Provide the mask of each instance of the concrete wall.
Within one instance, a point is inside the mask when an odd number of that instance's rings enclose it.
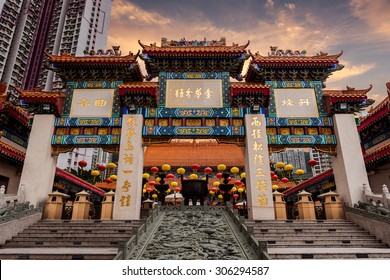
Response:
[[[372,234],[376,236],[376,238],[382,240],[383,243],[387,243],[388,246],[390,246],[390,224],[385,222],[383,222],[367,217],[346,211],[346,219],[353,222],[357,224],[361,227],[368,231]]]
[[[0,162],[0,175],[9,178],[8,185],[6,185],[7,189],[6,190],[6,194],[14,194],[16,195],[18,191],[18,187],[20,182],[20,171],[12,166],[3,162]]]
[[[4,244],[7,240],[9,240],[20,232],[27,228],[41,219],[42,213],[40,213],[42,212],[31,215],[25,217],[1,224],[0,225],[0,244]]]
[[[382,185],[385,184],[390,188],[390,164],[386,164],[375,170],[375,174],[374,172],[368,173],[368,177],[370,184],[371,189],[373,193],[380,194],[382,193]]]
[[[358,202],[363,200],[362,189],[363,184],[369,185],[367,174],[363,157],[360,144],[359,136],[353,114],[335,114],[333,117],[335,134],[337,138],[336,156],[332,156],[332,163],[334,174],[337,191],[340,195],[341,200],[351,206]]]
[[[48,195],[52,190],[56,168],[56,158],[51,156],[51,140],[54,129],[54,123],[55,119],[54,115],[35,115],[34,118],[27,151],[21,177],[20,184],[25,186],[25,201],[28,201],[36,207],[41,203],[46,202]]]

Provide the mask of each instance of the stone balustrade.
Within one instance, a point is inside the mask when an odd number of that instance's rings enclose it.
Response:
[[[376,206],[381,206],[390,209],[390,194],[387,185],[384,184],[382,187],[382,192],[381,194],[377,194],[373,193],[370,187],[365,184],[363,184],[363,201],[367,203],[371,203]]]

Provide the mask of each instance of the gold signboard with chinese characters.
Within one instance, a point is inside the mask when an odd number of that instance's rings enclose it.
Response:
[[[69,117],[112,117],[112,110],[114,94],[114,89],[74,89],[70,114]]]
[[[281,118],[302,117],[319,117],[316,98],[315,94],[314,89],[310,88],[300,89],[281,89],[277,88],[279,89],[274,89],[275,102],[276,110],[277,117]]]
[[[192,80],[176,79],[167,80],[166,99],[166,107],[169,108],[219,108],[223,107],[222,90],[222,80],[218,79],[200,79]]]
[[[246,137],[246,147],[245,151],[246,163],[245,167],[247,179],[246,179],[248,199],[248,207],[250,219],[270,220],[274,219],[274,215],[272,191],[269,162],[267,137],[266,130],[265,119],[264,115],[256,114],[247,114],[245,117],[245,127],[247,132]]]

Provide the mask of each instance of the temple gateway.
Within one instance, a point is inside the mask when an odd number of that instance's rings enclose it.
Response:
[[[331,154],[334,178],[333,189],[340,195],[341,201],[351,206],[362,199],[362,185],[369,185],[354,114],[369,104],[367,90],[324,91],[326,79],[334,72],[344,68],[338,61],[343,52],[331,55],[322,52],[310,57],[304,51],[281,50],[273,46],[267,55],[248,50],[249,43],[227,46],[225,38],[214,40],[175,41],[162,38],[161,46],[139,42],[142,50],[135,54],[121,55],[118,47],[106,52],[86,52],[85,56],[77,57],[64,53],[57,55],[47,54],[50,67],[64,83],[64,92],[44,92],[38,89],[31,91],[19,89],[19,98],[30,112],[34,112],[33,123],[20,182],[24,187],[25,199],[36,205],[45,201],[52,190],[56,172],[56,156],[79,147],[98,147],[118,155],[114,203],[111,218],[115,220],[140,220],[141,205],[145,198],[158,200],[158,187],[171,180],[179,181],[163,190],[167,195],[171,191],[179,195],[184,181],[200,180],[202,175],[209,184],[208,189],[222,202],[230,199],[238,201],[244,197],[248,218],[256,220],[275,220],[273,192],[274,180],[268,155],[290,148],[311,148]],[[191,162],[185,157],[198,152],[190,152],[194,145],[208,147],[208,158],[219,157],[217,162],[202,161],[202,172],[198,162]],[[161,147],[176,154],[176,162],[165,162],[159,156]],[[143,75],[139,63],[141,59],[145,63],[147,75]],[[87,187],[99,195],[95,185]],[[222,191],[222,184],[232,187]],[[244,63],[250,66],[243,74]],[[230,167],[237,167],[231,169],[230,175],[225,176]],[[24,126],[25,117],[19,121]],[[158,165],[162,168],[150,170]]]

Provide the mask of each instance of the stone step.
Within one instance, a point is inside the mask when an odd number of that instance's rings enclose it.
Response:
[[[108,229],[102,229],[98,230],[92,229],[76,229],[78,230],[72,229],[71,231],[66,229],[55,229],[47,230],[43,231],[38,229],[27,229],[23,231],[23,234],[90,234],[88,235],[95,234],[99,234],[109,236],[113,234],[124,233],[131,233],[133,232],[133,228],[127,228],[125,229],[120,229],[116,230]]]
[[[122,238],[124,239],[108,240],[99,242],[95,241],[74,240],[70,241],[52,240],[54,241],[13,241],[2,245],[2,248],[17,248],[28,247],[32,248],[37,247],[110,247],[114,247],[118,246],[118,241],[128,241],[129,238]]]
[[[300,236],[276,236],[272,235],[264,236],[254,234],[255,238],[262,241],[272,240],[279,241],[308,240],[319,241],[331,240],[329,241],[352,240],[372,240],[379,241],[372,236],[318,236],[314,235]]]
[[[12,238],[11,242],[22,242],[27,241],[44,242],[42,243],[51,242],[56,242],[54,241],[63,242],[68,242],[79,241],[83,242],[88,241],[86,242],[91,242],[95,241],[97,243],[103,242],[107,242],[107,236],[96,236],[80,235],[76,236],[72,235],[66,236],[50,236],[46,237],[42,236],[43,237],[31,236],[21,236],[17,236]],[[114,241],[118,240],[131,239],[129,238],[133,235],[125,234],[118,236],[114,237],[110,237],[110,240]]]
[[[303,224],[266,224],[258,223],[260,224],[254,223],[255,224],[249,223],[245,223],[246,226],[249,226],[257,228],[316,228],[320,229],[335,228],[359,228],[359,226],[355,224],[309,224],[311,223]]]
[[[107,255],[95,254],[86,255],[72,254],[59,254],[55,255],[51,254],[1,254],[0,252],[0,259],[17,260],[29,259],[30,260],[113,260],[116,254]]]
[[[268,247],[285,247],[283,248],[292,247],[319,247],[317,246],[326,247],[350,247],[381,248],[387,248],[387,244],[380,243],[380,241],[354,240],[346,242],[340,241],[334,240],[336,241],[320,241],[306,240],[284,241],[277,241],[267,240]]]
[[[390,249],[376,248],[347,248],[343,247],[327,248],[320,248],[316,247],[310,248],[296,248],[292,247],[288,248],[280,248],[271,248],[267,251],[272,259],[362,259],[375,258],[390,259]]]
[[[390,253],[385,254],[378,254],[372,253],[374,254],[356,253],[358,254],[352,253],[345,253],[325,254],[327,253],[319,254],[307,254],[303,253],[301,254],[270,254],[271,259],[276,260],[281,259],[279,260],[294,259],[390,259]]]
[[[258,228],[254,228],[253,231],[254,233],[275,234],[279,235],[282,234],[300,234],[304,233],[317,234],[327,234],[325,235],[334,234],[342,234],[346,233],[347,234],[351,233],[362,234],[362,233],[369,234],[368,232],[361,228],[355,229],[352,228],[338,229],[333,228],[329,229],[314,229],[316,228],[304,229],[299,228],[293,229],[278,229]]]
[[[127,226],[107,227],[102,227],[98,228],[93,226],[94,225],[88,226],[70,226],[62,225],[57,227],[45,226],[31,226],[26,230],[38,230],[42,231],[59,230],[66,230],[70,231],[75,230],[91,230],[95,231],[102,230],[123,230],[137,228],[138,226]]]
[[[118,248],[116,247],[96,248],[98,247],[77,247],[79,248],[64,247],[46,248],[48,247],[32,248],[23,247],[21,248],[12,248],[0,249],[0,259],[23,259],[46,260],[78,260],[82,259],[87,260],[112,260],[118,252]]]
[[[72,232],[64,233],[32,233],[34,234],[29,233],[25,233],[23,232],[12,238],[14,239],[11,240],[15,240],[15,238],[23,238],[27,239],[28,238],[32,238],[36,240],[40,240],[48,238],[53,239],[75,238],[102,238],[107,239],[107,235],[106,234],[96,233],[76,233]],[[110,233],[110,239],[120,238],[124,238],[125,237],[130,238],[133,234],[130,232],[125,232],[123,233]]]

